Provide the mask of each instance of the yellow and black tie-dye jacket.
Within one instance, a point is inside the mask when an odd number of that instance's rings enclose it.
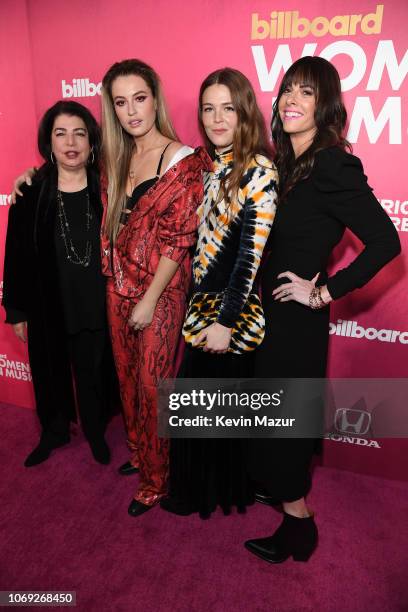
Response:
[[[241,181],[237,199],[232,201],[227,205],[224,200],[216,204],[221,179],[229,173],[233,165],[233,153],[229,151],[215,157],[213,171],[205,173],[204,184],[204,200],[197,212],[199,216],[198,242],[193,262],[194,292],[225,292],[217,322],[227,327],[233,327],[252,289],[264,249],[274,218],[276,205],[277,171],[273,163],[268,159],[259,155],[249,163]]]

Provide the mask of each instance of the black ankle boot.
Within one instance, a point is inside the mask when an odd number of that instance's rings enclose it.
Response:
[[[317,546],[318,536],[318,531],[313,516],[305,518],[301,518],[285,513],[282,523],[271,537],[249,540],[245,543],[245,547],[251,552],[261,558],[271,563],[280,563],[292,556],[295,561],[307,561]]]

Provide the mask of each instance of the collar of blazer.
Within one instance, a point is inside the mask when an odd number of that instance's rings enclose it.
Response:
[[[188,155],[170,167],[166,171],[157,181],[139,200],[134,210],[130,213],[127,228],[131,223],[144,216],[155,206],[157,215],[166,209],[170,201],[185,189],[190,187],[192,182],[200,183],[199,188],[203,186],[203,172],[212,170],[212,161],[205,149],[199,146],[194,152]]]

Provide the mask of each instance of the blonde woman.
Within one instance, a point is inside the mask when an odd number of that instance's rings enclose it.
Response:
[[[131,59],[114,64],[105,75],[102,88],[103,134],[107,188],[102,190],[105,196],[105,209],[102,227],[102,271],[108,276],[107,305],[113,349],[119,381],[131,458],[119,470],[124,476],[139,471],[140,477],[138,489],[129,507],[129,515],[138,516],[151,508],[166,494],[168,473],[168,441],[157,437],[157,411],[156,398],[158,381],[173,375],[174,359],[185,311],[186,295],[190,280],[190,265],[189,249],[196,241],[197,216],[196,210],[203,197],[202,171],[210,167],[210,160],[203,148],[195,151],[179,142],[167,112],[159,78],[153,69],[141,61]]]

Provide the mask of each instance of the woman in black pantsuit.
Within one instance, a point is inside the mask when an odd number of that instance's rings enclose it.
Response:
[[[269,253],[262,272],[262,292],[266,323],[266,338],[257,353],[255,371],[257,377],[318,378],[325,377],[329,329],[329,302],[365,284],[388,262],[400,252],[399,239],[391,221],[381,207],[368,184],[360,160],[346,151],[347,143],[341,134],[346,122],[346,112],[341,99],[340,81],[336,68],[320,57],[305,57],[294,63],[283,79],[274,108],[272,131],[277,150],[276,161],[280,179],[280,199],[275,220],[269,239]],[[246,547],[253,553],[270,562],[281,562],[291,556],[296,560],[307,560],[317,545],[317,531],[312,514],[306,506],[305,497],[311,486],[309,468],[316,440],[305,439],[255,439],[250,442],[250,474],[255,481],[262,483],[272,498],[282,501],[284,513],[283,522],[273,536],[246,542]],[[352,263],[329,278],[326,271],[330,254],[343,235],[345,228],[349,228],[366,246]]]
[[[6,322],[12,325],[17,336],[23,341],[27,339],[38,416],[41,424],[41,436],[38,444],[24,461],[27,468],[46,461],[53,450],[70,441],[70,421],[75,420],[73,376],[81,424],[95,460],[103,464],[109,463],[111,454],[104,438],[110,359],[109,337],[107,333],[104,278],[101,271],[100,252],[100,228],[102,213],[99,182],[100,131],[97,122],[86,107],[71,101],[60,101],[48,110],[41,121],[38,138],[39,150],[45,161],[30,185],[22,186],[22,195],[10,209],[5,254],[3,305],[6,311]]]

